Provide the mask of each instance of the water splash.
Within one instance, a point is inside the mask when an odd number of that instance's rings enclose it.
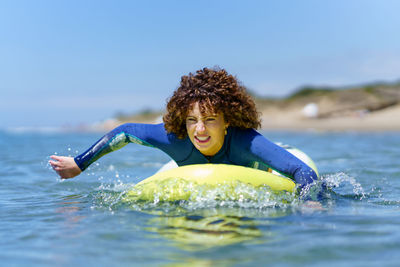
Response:
[[[136,186],[126,192],[123,201],[136,205],[139,203],[146,207],[154,207],[167,202],[182,205],[186,208],[192,210],[207,208],[222,207],[226,207],[255,208],[260,209],[272,207],[283,207],[292,202],[295,197],[295,193],[283,192],[272,192],[268,186],[255,187],[251,185],[237,181],[216,185],[201,185],[178,178],[169,178],[157,184],[153,184],[144,186]]]
[[[113,212],[113,211],[117,209],[124,204],[122,200],[125,194],[132,186],[132,184],[126,184],[119,180],[118,180],[111,184],[103,183],[97,188],[97,190],[92,193],[93,205],[92,203],[91,209],[105,209]]]
[[[337,173],[324,175],[321,180],[325,183],[327,187],[331,189],[336,193],[342,196],[346,197],[355,198],[360,200],[364,199],[367,195],[365,191],[359,182],[353,177],[343,172],[339,172]]]

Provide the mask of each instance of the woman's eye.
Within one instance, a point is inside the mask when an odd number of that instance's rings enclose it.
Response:
[[[211,117],[212,118],[207,118],[206,121],[215,121],[215,118]]]

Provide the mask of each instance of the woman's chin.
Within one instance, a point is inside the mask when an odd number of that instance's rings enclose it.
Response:
[[[210,155],[210,150],[211,150],[207,145],[201,144],[203,145],[196,144],[196,147],[203,155],[208,156]]]
[[[204,154],[208,152],[209,149],[203,145],[196,145],[196,148],[201,152]]]

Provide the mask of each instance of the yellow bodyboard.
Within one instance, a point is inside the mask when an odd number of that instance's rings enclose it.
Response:
[[[214,187],[222,185],[240,183],[248,184],[255,187],[265,186],[269,187],[272,191],[283,191],[294,192],[296,185],[291,179],[273,174],[268,172],[252,168],[233,165],[221,164],[198,164],[194,165],[188,165],[160,172],[140,182],[131,190],[127,193],[128,199],[153,200],[157,196],[162,200],[172,201],[177,200],[186,200],[190,198],[192,188],[187,184],[192,184],[196,186],[204,185]]]

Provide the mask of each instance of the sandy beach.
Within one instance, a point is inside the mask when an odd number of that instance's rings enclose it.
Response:
[[[351,114],[341,116],[325,118],[308,118],[302,113],[302,109],[295,109],[282,112],[276,109],[267,109],[262,112],[262,128],[265,130],[281,130],[302,131],[307,130],[330,131],[400,131],[400,105],[396,105],[384,109],[372,112],[354,112]]]

